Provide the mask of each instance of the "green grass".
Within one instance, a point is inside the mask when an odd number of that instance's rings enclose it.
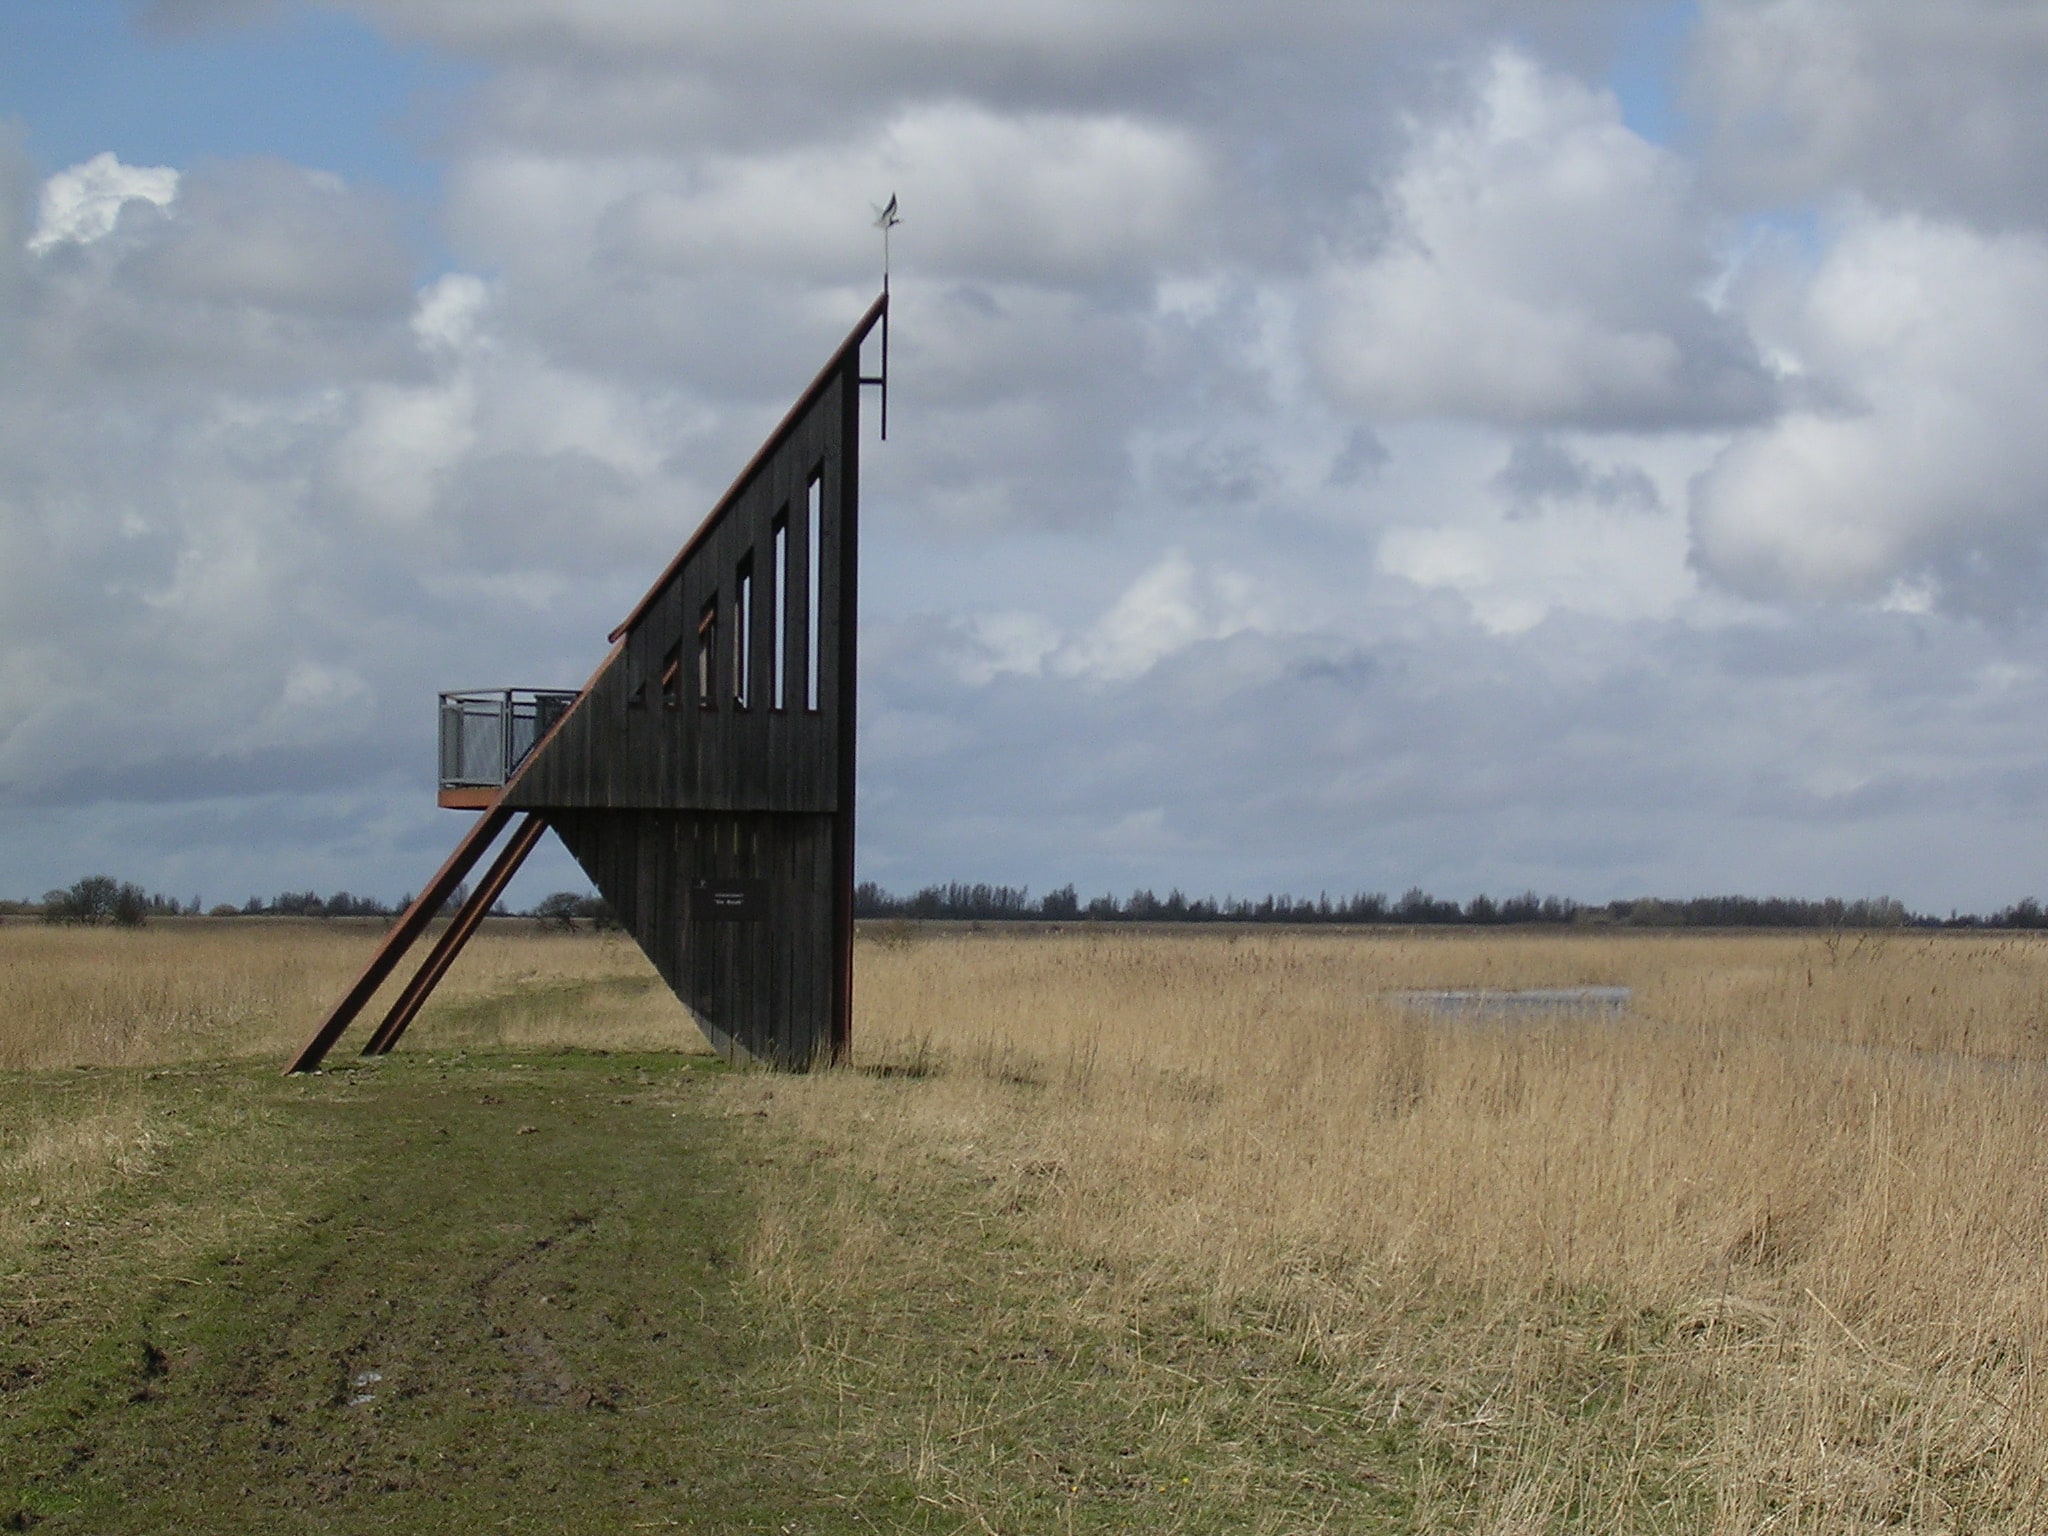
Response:
[[[281,1080],[267,1064],[0,1077],[0,1124],[135,1110],[142,1160],[97,1190],[41,1208],[0,1282],[0,1528],[56,1532],[535,1531],[1394,1531],[1437,1523],[1471,1486],[1479,1458],[1403,1415],[1383,1379],[1330,1365],[1295,1344],[1298,1328],[1143,1284],[1033,1238],[1030,1192],[934,1165],[891,1178],[821,1147],[778,1119],[776,1085],[694,1058],[558,1053],[411,1053],[309,1079]],[[913,1079],[873,1085],[883,1095],[923,1091]]]
[[[390,1066],[283,1083],[257,1068],[142,1077],[148,1115],[163,1123],[161,1168],[89,1210],[49,1222],[23,1273],[10,1276],[0,1419],[0,1518],[53,1531],[631,1529],[670,1522],[712,1530],[844,1529],[858,1515],[800,1440],[808,1425],[792,1405],[750,1399],[744,1387],[769,1339],[750,1322],[738,1259],[748,1220],[743,1177],[719,1122],[700,1107],[709,1073],[696,1063],[562,1055]],[[185,1220],[219,1233],[212,1245],[163,1241]],[[877,1511],[909,1499],[906,1490],[875,1486],[861,1501]],[[78,1091],[47,1076],[11,1085],[16,1093]]]

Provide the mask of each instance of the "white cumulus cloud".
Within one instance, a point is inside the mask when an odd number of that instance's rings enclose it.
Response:
[[[137,199],[164,209],[175,201],[181,176],[175,168],[124,165],[112,152],[104,152],[50,177],[40,191],[37,225],[28,242],[29,251],[39,254],[63,242],[89,243],[111,234],[124,206]]]
[[[1812,403],[1736,438],[1695,487],[1691,509],[1696,562],[1704,572],[1745,593],[1763,597],[1883,599],[1911,608],[1913,595],[1930,593],[1945,606],[1988,612],[2038,607],[2048,528],[2048,435],[2040,431],[2039,402],[2048,396],[2048,241],[2036,234],[1986,235],[1923,217],[1852,215],[1786,311],[1776,344],[1794,360],[1814,396]]]
[[[1466,109],[1416,131],[1410,153],[1385,190],[1392,229],[1371,255],[1330,260],[1319,279],[1325,318],[1316,353],[1335,397],[1367,415],[1460,417],[1514,425],[1638,426],[1723,421],[1753,415],[1767,404],[1767,381],[1742,337],[1698,296],[1710,272],[1687,165],[1629,130],[1613,97],[1503,49],[1481,69]]]

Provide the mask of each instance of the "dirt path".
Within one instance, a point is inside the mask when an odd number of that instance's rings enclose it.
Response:
[[[170,1146],[156,1175],[83,1219],[55,1224],[7,1288],[15,1307],[0,1364],[0,1520],[52,1532],[430,1530],[874,1529],[798,1443],[801,1420],[744,1394],[752,1354],[774,1343],[747,1317],[736,1259],[747,1216],[728,1137],[700,1105],[712,1074],[675,1060],[539,1055],[278,1082],[266,1071],[238,1070],[145,1079],[142,1088]],[[186,1252],[171,1234],[183,1223],[218,1229],[226,1246]],[[877,1515],[906,1496],[878,1486],[859,1502]]]

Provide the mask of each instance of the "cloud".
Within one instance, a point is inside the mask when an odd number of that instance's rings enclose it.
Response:
[[[1707,0],[1694,50],[1694,93],[1712,125],[1711,162],[1733,196],[1796,203],[1853,189],[1889,208],[1966,218],[1993,229],[2040,223],[2048,205],[2048,164],[2039,149],[2048,139],[2048,30],[2037,7],[1998,0],[1952,0],[1933,6],[1914,0]]]
[[[134,168],[104,154],[49,178],[41,190],[41,214],[24,273],[37,298],[19,313],[46,383],[65,378],[126,391],[151,378],[205,379],[251,386],[393,374],[411,367],[414,354],[404,330],[412,305],[412,262],[389,199],[280,162],[259,160],[210,165],[185,175],[166,168]]]
[[[1780,276],[1774,342],[1797,372],[1807,403],[1768,425],[1737,435],[1694,488],[1691,511],[1696,565],[1736,592],[1769,599],[1877,600],[1893,593],[1911,606],[1918,591],[1949,607],[1989,615],[2039,608],[2048,555],[2048,437],[2040,431],[2037,403],[2048,394],[2048,239],[2032,234],[1987,235],[1926,218],[1863,212],[1849,215],[1808,278]]]
[[[278,0],[144,0],[136,19],[138,27],[153,37],[178,40],[209,32],[243,26],[266,19],[276,10]]]
[[[1289,0],[1253,11],[1225,0],[1137,0],[1110,8],[1074,0],[1011,6],[962,6],[943,0],[912,0],[880,11],[852,0],[802,0],[773,9],[697,0],[650,6],[642,0],[381,0],[376,13],[385,24],[513,66],[672,70],[691,65],[724,70],[751,92],[763,77],[830,71],[899,94],[918,95],[933,73],[993,96],[1000,81],[1063,79],[1069,92],[1077,82],[1128,80],[1134,71],[1182,73],[1199,59],[1265,51],[1313,59],[1331,51],[1353,55],[1389,37],[1450,38],[1516,14],[1532,32],[1550,30],[1561,17],[1599,16],[1601,0],[1561,1],[1537,17],[1495,0]]]
[[[112,152],[105,152],[51,177],[42,188],[37,226],[26,246],[32,254],[39,254],[61,242],[89,243],[111,234],[123,207],[133,199],[168,209],[177,195],[180,174],[171,167],[124,166]]]
[[[1167,654],[1142,674],[1085,685],[1051,667],[951,685],[921,646],[879,647],[864,659],[867,721],[910,710],[926,724],[885,759],[863,749],[863,874],[900,889],[947,877],[1127,890],[1137,884],[1240,892],[1426,888],[1461,895],[1536,887],[1596,899],[1648,891],[1893,891],[1922,908],[2027,888],[2039,847],[2038,729],[2023,711],[2048,705],[2048,676],[2005,665],[2006,643],[1976,626],[1837,609],[1703,627],[1681,620],[1609,622],[1555,614],[1530,633],[1494,634],[1455,619],[1403,636],[1377,593],[1359,632],[1246,630]]]
[[[104,157],[36,185],[13,144],[0,144],[0,217],[25,218],[38,197],[65,239],[11,242],[0,257],[0,331],[21,337],[0,362],[0,792],[19,803],[70,804],[97,798],[171,802],[238,788],[330,789],[409,767],[415,790],[429,772],[432,688],[510,668],[507,681],[575,684],[630,596],[616,566],[650,566],[674,548],[675,502],[701,512],[715,488],[676,473],[666,456],[689,435],[661,417],[662,401],[555,368],[501,331],[492,285],[457,272],[417,290],[387,202],[275,161],[208,165],[178,176],[166,205],[131,197],[115,218],[98,211],[137,181]]]
[[[1327,479],[1330,487],[1346,487],[1354,485],[1369,477],[1388,461],[1389,454],[1384,444],[1368,425],[1360,424],[1351,429],[1342,448],[1332,462]]]
[[[313,883],[395,893],[423,875],[450,836],[431,813],[433,690],[464,683],[577,684],[619,619],[873,294],[879,263],[869,204],[899,193],[889,445],[863,450],[862,875],[901,885],[954,877],[1230,889],[1858,890],[1987,904],[2019,895],[2042,865],[2038,507],[2044,482],[2021,417],[2046,356],[2026,165],[2000,150],[1975,169],[1935,105],[1915,106],[1927,147],[1890,144],[1867,113],[1784,140],[1782,184],[1711,101],[1711,146],[1648,143],[1605,90],[1614,10],[1493,0],[895,7],[576,0],[381,0],[358,15],[482,65],[444,117],[440,247],[420,250],[409,210],[365,187],[263,160],[33,175],[18,132],[0,126],[0,801],[0,864],[33,891],[93,866],[214,895]],[[1827,68],[1917,97],[1901,7],[1709,5],[1704,24],[1813,15],[1854,46]],[[2031,122],[2009,85],[2032,57],[2010,30],[1981,115],[1951,95],[1953,125]],[[170,33],[256,13],[240,0],[159,0],[143,22]],[[1764,72],[1754,119],[1795,100],[1794,126],[1843,104]],[[1962,26],[1928,44],[1927,80],[1965,81],[1972,47]],[[1818,224],[1754,197],[1826,198]]]
[[[951,102],[907,108],[863,143],[809,145],[789,152],[708,157],[665,175],[666,184],[629,193],[597,216],[611,254],[659,269],[693,270],[740,265],[809,277],[859,270],[876,259],[874,236],[854,204],[855,189],[901,195],[907,218],[915,218],[918,260],[931,273],[983,281],[1084,282],[1190,256],[1212,193],[1200,150],[1184,131],[1123,116],[1051,114],[999,115],[975,104]]]
[[[1198,258],[1215,191],[1199,144],[1183,130],[1122,115],[1004,115],[964,102],[911,105],[862,136],[745,153],[563,157],[507,146],[477,150],[452,175],[451,224],[463,252],[500,270],[522,326],[561,356],[613,371],[634,365],[670,378],[687,369],[708,387],[778,396],[879,283],[881,258],[868,201],[898,193],[906,216],[904,278],[928,287],[970,283],[982,314],[961,316],[982,334],[1005,313],[1049,308],[1059,291],[1144,286],[1159,264]],[[1018,335],[1025,356],[1045,349],[1042,337]],[[936,348],[958,353],[959,345],[933,330]]]
[[[1411,150],[1384,191],[1390,228],[1368,255],[1332,255],[1318,277],[1323,318],[1315,355],[1332,396],[1353,410],[1381,418],[1443,416],[1509,425],[1609,429],[1714,424],[1752,418],[1769,408],[1770,384],[1739,331],[1698,297],[1710,270],[1701,220],[1685,163],[1627,129],[1616,101],[1511,50],[1500,50],[1478,71],[1466,106],[1441,121],[1416,123]]]
[[[1141,575],[1091,627],[1052,655],[1051,666],[1058,673],[1121,683],[1145,674],[1165,659],[1202,640],[1224,638],[1255,626],[1256,616],[1245,581],[1231,572],[1215,572],[1203,581],[1184,552],[1172,550]]]
[[[1122,684],[1147,674],[1165,660],[1203,641],[1220,640],[1270,623],[1253,598],[1251,584],[1242,573],[1221,569],[1201,571],[1183,550],[1171,549],[1134,577],[1109,606],[1091,621],[1066,632],[1039,613],[1006,609],[980,612],[954,621],[943,638],[917,641],[917,649],[936,644],[946,656],[951,674],[973,687],[986,685],[1006,674],[1051,675],[1096,684]]]
[[[1625,511],[1657,511],[1663,504],[1654,482],[1639,466],[1622,464],[1599,470],[1551,436],[1527,435],[1515,439],[1505,465],[1491,483],[1512,501],[1515,515],[1532,515],[1549,502],[1587,500],[1600,507]]]

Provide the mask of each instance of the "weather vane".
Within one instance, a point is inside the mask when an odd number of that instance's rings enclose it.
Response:
[[[883,236],[884,256],[883,289],[885,294],[889,291],[890,241],[890,230],[902,222],[898,209],[898,197],[893,192],[885,205],[874,205],[876,214],[873,226],[881,230]]]
[[[881,333],[881,372],[876,376],[860,376],[859,384],[880,386],[880,433],[883,440],[887,440],[888,402],[887,378],[888,374],[889,337],[888,307],[890,267],[890,231],[902,221],[897,196],[893,191],[885,205],[871,205],[875,212],[874,227],[881,231],[883,239],[883,276],[880,327]]]

